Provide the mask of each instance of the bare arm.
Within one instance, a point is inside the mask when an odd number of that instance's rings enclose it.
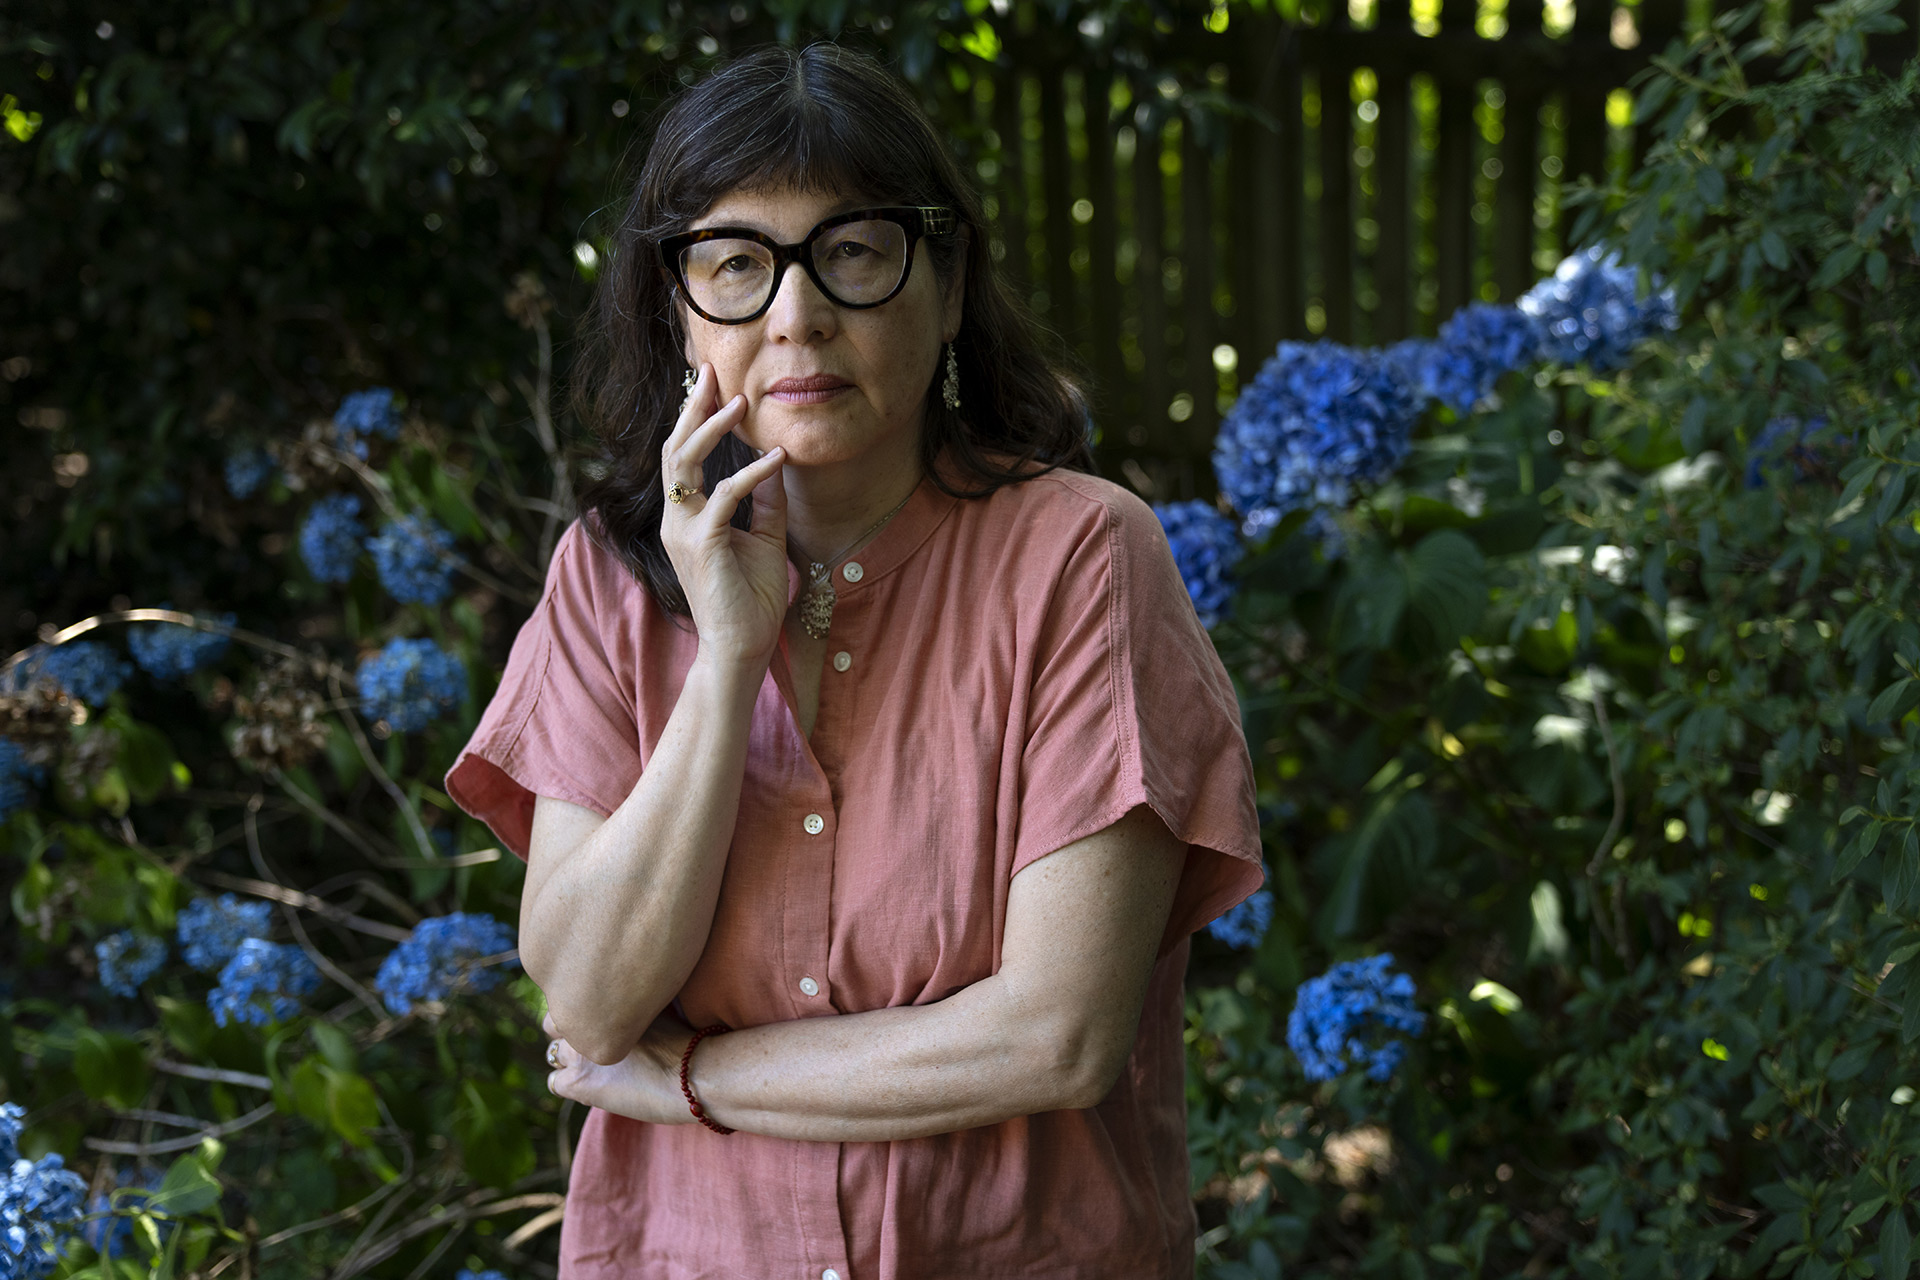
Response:
[[[1110,1091],[1136,1040],[1143,999],[1183,865],[1184,848],[1144,805],[1114,824],[1031,865],[1011,882],[1000,971],[935,1004],[771,1024],[701,1041],[691,1077],[704,1109],[721,1124],[769,1136],[818,1141],[884,1141],[954,1131],[1041,1111],[1092,1106]],[[564,1039],[558,1049],[564,1066],[549,1078],[555,1093],[657,1124],[691,1122],[676,1077],[687,1029],[663,1021],[623,1061],[607,1067],[583,1060]]]
[[[751,714],[760,681],[696,661],[645,773],[614,814],[605,820],[591,810],[544,796],[536,800],[527,879],[521,901],[520,946],[524,966],[546,994],[549,1008],[582,1053],[596,1061],[617,1062],[681,989],[706,945],[735,823]]]
[[[690,495],[667,505],[660,532],[692,611],[700,646],[677,703],[641,777],[617,810],[605,820],[588,809],[545,797],[537,799],[520,918],[520,957],[578,1051],[597,1061],[619,1062],[682,987],[706,945],[736,818],[752,712],[787,608],[786,503],[780,474],[785,454],[776,447],[704,496],[698,492],[701,459],[743,419],[744,397],[716,406],[712,368],[705,366],[663,451],[661,480],[684,483]],[[755,498],[752,528],[738,531],[728,523],[740,499],[751,491]]]

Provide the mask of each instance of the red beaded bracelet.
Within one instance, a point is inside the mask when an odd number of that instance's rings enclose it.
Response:
[[[723,1135],[733,1134],[735,1130],[719,1123],[708,1116],[694,1094],[689,1078],[691,1058],[696,1047],[702,1039],[710,1035],[726,1033],[732,1029],[724,1024],[716,1023],[695,1031],[683,1052],[679,1072],[680,1088],[688,1103],[691,1114],[698,1122],[714,1132]]]

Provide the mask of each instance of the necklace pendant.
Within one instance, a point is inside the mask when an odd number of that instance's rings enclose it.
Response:
[[[807,634],[814,639],[824,639],[829,633],[832,616],[837,597],[825,565],[817,563],[810,566],[809,575],[810,580],[800,602],[800,617]]]

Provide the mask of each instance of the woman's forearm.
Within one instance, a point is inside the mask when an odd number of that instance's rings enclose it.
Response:
[[[536,813],[535,852],[545,865],[522,897],[521,957],[570,1043],[594,1061],[618,1062],[680,990],[705,948],[737,816],[750,723],[765,671],[697,658],[690,668],[677,703],[639,781],[616,811],[573,848],[542,848],[541,818]]]
[[[1108,1093],[1132,1043],[1129,1034],[1118,1052],[1098,1034],[1094,1021],[1047,1002],[1025,1000],[996,976],[974,984],[941,1003],[771,1024],[701,1041],[690,1075],[703,1107],[722,1124],[767,1136],[815,1141],[888,1141],[945,1133],[1048,1110],[1092,1106]],[[1137,1026],[1137,996],[1130,1025]]]

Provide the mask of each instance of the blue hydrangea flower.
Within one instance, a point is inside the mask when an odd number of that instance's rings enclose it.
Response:
[[[1541,345],[1540,331],[1532,318],[1513,306],[1478,303],[1460,309],[1441,327],[1438,339],[1404,341],[1389,349],[1388,356],[1422,397],[1442,402],[1463,416],[1491,394],[1500,377],[1537,359]]]
[[[1782,462],[1792,462],[1795,481],[1807,479],[1822,462],[1814,446],[1816,437],[1826,430],[1828,423],[1826,417],[1818,416],[1804,421],[1794,416],[1779,416],[1768,421],[1749,449],[1746,485],[1749,489],[1762,487],[1768,475],[1779,470]]]
[[[324,497],[315,502],[302,525],[299,537],[300,552],[309,571],[317,581],[336,584],[348,582],[365,536],[365,529],[358,517],[361,507],[361,500],[355,495],[337,494]]]
[[[1216,938],[1230,946],[1243,949],[1259,946],[1271,923],[1273,908],[1273,896],[1270,890],[1263,888],[1209,924],[1208,931]]]
[[[228,892],[217,899],[196,898],[177,918],[177,937],[185,962],[196,970],[209,973],[219,971],[236,955],[245,940],[265,936],[271,929],[271,906],[263,901],[241,899]]]
[[[488,991],[500,983],[498,970],[475,966],[474,960],[514,949],[513,930],[488,914],[458,912],[426,919],[416,925],[410,937],[385,958],[373,984],[389,1010],[399,1017],[408,1014],[416,1002],[443,1001],[455,990]]]
[[[456,1280],[508,1280],[505,1274],[497,1270],[488,1270],[476,1272],[469,1269],[461,1269],[456,1276]]]
[[[1167,534],[1174,560],[1204,626],[1212,628],[1227,612],[1234,592],[1232,573],[1246,552],[1233,522],[1209,504],[1196,501],[1155,505],[1153,509]]]
[[[1385,480],[1406,456],[1420,403],[1401,370],[1383,352],[1358,350],[1335,344],[1282,342],[1227,413],[1216,440],[1213,462],[1221,488],[1244,521],[1243,530],[1249,537],[1260,538],[1295,509],[1346,507],[1356,486]]]
[[[423,728],[465,696],[467,680],[464,665],[457,656],[445,652],[432,639],[392,639],[382,650],[362,660],[355,674],[363,708],[372,719],[383,720],[396,731],[409,733]]]
[[[248,499],[263,487],[274,474],[274,460],[264,448],[250,447],[232,454],[226,459],[224,470],[226,488],[235,499]]]
[[[397,438],[401,423],[395,406],[393,390],[383,387],[373,387],[345,396],[333,418],[337,446],[364,460],[368,455],[367,437],[374,436],[389,440]]]
[[[61,1155],[50,1154],[35,1162],[20,1158],[17,1147],[25,1111],[15,1103],[0,1104],[0,1278],[7,1280],[41,1280],[51,1274],[58,1259],[58,1242],[77,1227],[85,1206],[87,1185],[79,1176],[65,1169]]]
[[[206,1000],[218,1026],[224,1027],[234,1021],[257,1026],[284,1020],[300,1012],[300,998],[312,995],[320,988],[322,974],[300,947],[288,944],[275,944],[258,937],[248,937],[220,972],[218,983]]]
[[[95,946],[101,984],[111,994],[130,998],[137,994],[137,989],[164,963],[168,953],[165,941],[158,937],[123,930],[100,940]]]
[[[131,674],[132,667],[107,645],[94,641],[80,640],[56,646],[39,646],[14,669],[7,682],[8,687],[17,690],[40,678],[52,679],[70,697],[91,705],[101,705]]]
[[[1382,1081],[1390,1077],[1406,1053],[1404,1042],[1391,1033],[1417,1034],[1424,1029],[1425,1015],[1413,1006],[1414,984],[1409,976],[1391,971],[1393,956],[1387,952],[1367,959],[1340,963],[1298,987],[1296,1003],[1288,1022],[1287,1043],[1300,1061],[1309,1080],[1331,1080],[1352,1067],[1364,1065],[1369,1078]]]
[[[1591,369],[1604,372],[1624,366],[1636,346],[1659,331],[1676,329],[1680,323],[1672,289],[1658,287],[1646,297],[1639,293],[1637,270],[1621,264],[1616,253],[1595,245],[1564,258],[1552,276],[1541,281],[1518,300],[1518,308],[1537,324],[1544,354],[1559,363],[1573,365],[1584,361]]]
[[[128,645],[140,667],[152,676],[162,679],[183,678],[219,660],[230,647],[230,638],[223,634],[170,623],[130,626],[128,633]],[[232,626],[236,620],[235,614],[227,613],[216,619],[225,626]]]
[[[412,513],[390,523],[367,543],[383,586],[397,601],[431,606],[441,603],[452,590],[454,536],[449,531],[425,516]]]
[[[18,742],[9,737],[0,737],[0,821],[6,820],[14,811],[25,808],[33,802],[35,789],[45,781],[45,770],[29,760]]]

